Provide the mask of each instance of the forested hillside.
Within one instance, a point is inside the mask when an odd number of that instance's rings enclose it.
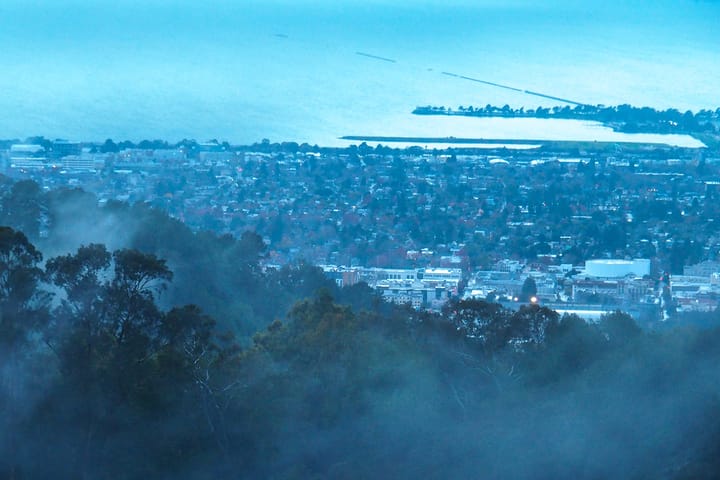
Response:
[[[27,182],[8,185],[0,206],[0,315],[0,478],[165,479],[252,478],[716,478],[720,465],[717,454],[720,443],[720,330],[679,327],[658,332],[642,332],[628,315],[617,311],[594,324],[532,304],[513,312],[483,301],[452,301],[437,315],[384,304],[363,284],[339,291],[311,266],[298,265],[268,270],[259,267],[265,245],[251,232],[239,239],[189,231],[182,223],[141,205],[110,204],[99,208],[93,197],[80,191],[41,192]]]
[[[217,235],[208,231],[194,232],[179,220],[171,218],[165,213],[141,203],[132,205],[112,201],[99,207],[96,196],[78,189],[61,189],[44,192],[32,181],[13,182],[0,176],[0,225],[6,225],[23,232],[47,257],[75,252],[78,247],[94,243],[105,244],[109,250],[130,248],[162,258],[174,274],[173,281],[157,300],[163,307],[189,303],[196,304],[219,321],[222,327],[245,339],[277,318],[282,318],[295,301],[310,295],[319,287],[334,288],[318,270],[302,263],[262,272],[258,264],[266,252],[266,246],[257,234],[248,231],[239,238]]]

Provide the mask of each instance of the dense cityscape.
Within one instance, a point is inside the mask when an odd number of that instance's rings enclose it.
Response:
[[[720,478],[720,47],[720,1],[497,0],[221,0],[4,0],[0,1],[0,366],[0,480],[384,480],[647,480],[714,480]]]
[[[665,320],[679,312],[714,311],[720,297],[720,229],[717,200],[720,193],[720,154],[714,149],[685,149],[654,145],[548,144],[535,149],[451,150],[396,149],[361,145],[336,150],[292,143],[233,146],[226,143],[185,141],[175,145],[154,141],[94,144],[35,138],[1,143],[0,166],[7,177],[35,181],[41,190],[80,188],[95,194],[100,205],[116,201],[147,204],[160,209],[197,230],[240,236],[247,230],[259,234],[269,249],[263,264],[272,267],[303,261],[319,266],[341,286],[365,281],[391,301],[437,310],[451,297],[491,299],[518,308],[523,287],[532,289],[533,300],[563,312],[578,312],[591,319],[619,308],[646,322]],[[47,226],[40,221],[32,230],[41,239]],[[4,200],[13,201],[17,191]]]

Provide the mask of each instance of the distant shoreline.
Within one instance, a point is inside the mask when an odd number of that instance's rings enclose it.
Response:
[[[418,106],[411,113],[415,115],[426,116],[440,115],[485,118],[528,118],[596,121],[618,132],[625,133],[669,134],[705,135],[720,133],[720,108],[714,110],[704,109],[695,113],[688,111],[683,113],[676,109],[658,110],[648,107],[635,107],[627,104],[616,106],[577,104],[574,108],[562,107],[527,109],[522,108],[514,109],[507,105],[500,107],[489,104],[483,107],[461,106],[456,109],[439,106]],[[555,97],[545,96],[550,98],[565,102],[569,101]]]
[[[481,144],[490,145],[519,145],[564,146],[568,148],[579,146],[586,146],[593,145],[600,148],[611,145],[617,145],[640,148],[647,147],[670,147],[671,145],[661,142],[629,142],[607,141],[589,141],[534,139],[500,139],[444,137],[413,137],[391,136],[375,136],[349,135],[340,137],[341,140],[353,141],[386,143],[390,144],[395,143],[438,144],[451,144],[471,148],[475,145]],[[678,147],[681,148],[698,148],[696,147]]]
[[[339,137],[343,140],[357,141],[388,142],[397,143],[401,142],[412,143],[442,143],[465,144],[506,144],[519,145],[543,143],[547,143],[547,140],[502,139],[469,138],[447,137],[413,137],[391,136],[373,136],[350,135]]]

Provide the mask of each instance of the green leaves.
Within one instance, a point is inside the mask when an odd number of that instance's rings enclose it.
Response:
[[[100,300],[110,265],[111,256],[104,245],[95,244],[81,246],[75,255],[70,254],[50,259],[46,265],[46,275],[48,280],[56,286],[62,289],[66,293],[65,305],[77,311],[91,308],[91,303]]]
[[[146,297],[165,289],[167,282],[172,280],[173,275],[166,265],[165,261],[157,258],[154,254],[145,254],[136,250],[122,249],[113,253],[115,277],[112,282],[112,286],[122,289],[130,295],[141,295]]]
[[[538,346],[543,344],[547,333],[557,325],[559,315],[550,309],[536,305],[523,305],[517,311],[513,312],[497,304],[474,299],[467,300],[451,300],[445,307],[443,311],[447,319],[460,331],[466,336],[474,339],[480,343],[487,354],[491,355],[509,347],[519,350],[524,349],[528,346]]]
[[[618,310],[614,312],[603,315],[600,321],[600,326],[603,332],[607,335],[608,339],[612,344],[619,345],[623,345],[628,343],[640,336],[642,332],[632,317],[628,314]]]
[[[8,227],[0,227],[0,342],[15,348],[20,343],[25,341],[30,333],[39,327],[45,320],[45,307],[49,299],[48,294],[41,292],[37,288],[43,272],[37,266],[42,259],[41,253],[31,244],[23,233]]]

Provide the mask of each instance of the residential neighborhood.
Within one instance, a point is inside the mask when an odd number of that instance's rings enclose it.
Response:
[[[116,202],[145,203],[161,209],[196,229],[238,236],[249,229],[260,234],[268,247],[267,265],[281,265],[302,260],[323,267],[329,276],[346,285],[363,281],[382,292],[386,300],[437,310],[450,296],[487,298],[513,304],[528,277],[536,284],[536,300],[562,311],[589,312],[589,318],[621,307],[639,318],[665,318],[679,311],[710,311],[718,305],[720,234],[720,154],[710,149],[578,145],[574,147],[546,145],[535,149],[449,150],[400,149],[362,144],[338,150],[291,143],[232,146],[226,143],[184,141],[172,146],[161,141],[86,143],[38,138],[0,142],[0,169],[9,178],[34,180],[42,189],[79,188],[94,193],[101,204]],[[428,272],[450,272],[443,277]]]

